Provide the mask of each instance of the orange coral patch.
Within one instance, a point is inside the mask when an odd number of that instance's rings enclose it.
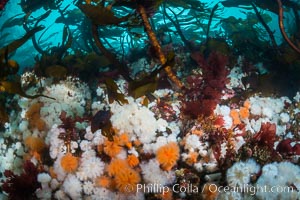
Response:
[[[156,153],[156,157],[162,168],[167,171],[171,170],[171,169],[176,163],[179,158],[179,155],[180,151],[178,146],[177,143],[173,142],[170,142],[170,143],[166,145],[159,148]]]
[[[130,142],[129,139],[129,138],[128,134],[124,133],[119,136],[120,144],[121,145],[125,145],[125,144]]]
[[[97,185],[102,187],[109,188],[111,186],[111,182],[112,182],[111,178],[110,178],[106,176],[102,176],[96,179],[96,183]]]
[[[232,117],[233,121],[233,125],[237,125],[241,123],[239,116],[239,114],[237,110],[236,109],[232,109],[230,112],[230,116]]]
[[[129,167],[127,162],[125,160],[119,159],[116,159],[112,160],[110,164],[109,164],[107,168],[107,173],[108,171],[109,176],[115,176],[118,172],[120,169],[127,168]]]
[[[199,136],[202,136],[204,134],[203,130],[199,129],[194,129],[190,132],[193,132],[191,133]]]
[[[133,142],[134,146],[138,147],[138,146],[142,145],[142,142],[139,140],[134,140]]]
[[[127,161],[129,165],[129,166],[134,167],[138,165],[139,163],[139,159],[134,155],[129,155],[128,154]]]
[[[65,171],[69,173],[75,172],[77,170],[79,162],[78,164],[78,158],[74,156],[70,153],[65,153],[67,154],[63,156],[61,160],[61,166],[64,170]]]
[[[53,167],[51,166],[49,169],[49,173],[50,175],[53,179],[56,178],[57,178],[57,174],[55,172]]]
[[[249,109],[245,107],[241,107],[240,110],[240,114],[239,112],[241,119],[245,119],[249,117]]]
[[[251,106],[251,104],[249,100],[246,100],[243,105],[243,106],[249,110]]]
[[[40,153],[43,151],[46,146],[46,145],[43,139],[36,137],[32,136],[28,136],[25,140],[24,142],[26,147],[31,151],[34,151]]]
[[[160,199],[165,200],[173,200],[173,193],[171,188],[169,188],[166,192],[162,192],[164,193],[158,195]]]
[[[42,163],[41,156],[38,152],[34,151],[32,153],[33,156],[38,162]]]
[[[197,162],[197,159],[199,154],[196,152],[191,152],[190,151],[189,156],[186,162],[190,165],[191,165]]]
[[[29,127],[32,128],[36,128],[40,131],[44,130],[46,126],[45,120],[41,119],[40,112],[41,107],[43,107],[43,103],[35,103],[29,108],[25,116],[27,120],[28,118],[29,123]]]
[[[130,149],[131,147],[132,149],[132,145],[129,139],[129,138],[128,134],[124,133],[118,136],[114,136],[114,142],[121,146],[125,146]]]
[[[119,146],[118,142],[106,140],[104,143],[104,152],[111,157],[115,157],[117,155],[121,152],[122,148],[123,147]]]
[[[124,193],[131,193],[136,191],[137,183],[139,183],[141,179],[139,174],[134,170],[130,168],[120,168],[120,169],[117,174],[116,172],[115,178],[114,181],[115,179],[116,188],[120,191]]]

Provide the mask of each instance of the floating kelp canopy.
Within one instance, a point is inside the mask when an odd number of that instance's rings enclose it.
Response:
[[[4,45],[21,36],[29,29],[42,24],[46,28],[40,32],[17,52],[16,59],[22,60],[21,67],[27,67],[34,62],[33,58],[41,53],[53,51],[63,45],[64,41],[62,34],[64,27],[68,27],[72,34],[73,40],[68,50],[72,54],[79,51],[86,54],[97,50],[90,31],[91,21],[99,26],[99,36],[104,42],[104,46],[109,49],[114,49],[116,55],[123,57],[133,51],[139,51],[143,52],[143,48],[147,48],[147,37],[141,21],[136,12],[136,3],[128,1],[105,2],[99,1],[92,1],[90,5],[84,1],[73,1],[69,0],[34,2],[22,0],[21,2],[15,1],[9,1],[1,12],[1,44]],[[264,3],[253,1],[219,1],[210,2],[193,0],[187,1],[169,0],[167,1],[159,1],[150,7],[151,22],[155,33],[161,38],[163,43],[184,44],[189,48],[191,40],[196,46],[205,43],[208,38],[222,38],[233,45],[234,49],[238,49],[243,46],[246,39],[249,46],[254,46],[257,41],[270,46],[262,47],[261,51],[267,47],[271,46],[276,49],[284,42],[280,32],[278,18],[278,5],[272,1],[264,1]],[[299,6],[295,1],[284,1],[285,13],[284,21],[288,35],[297,34],[298,18],[294,14]],[[33,49],[31,56],[18,56],[23,50]],[[244,49],[243,53],[247,55],[252,53]],[[9,11],[13,8],[14,12]]]

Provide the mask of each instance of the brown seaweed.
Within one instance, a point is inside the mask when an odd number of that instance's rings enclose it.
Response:
[[[34,95],[30,95],[26,94],[23,90],[20,82],[4,81],[0,81],[0,92],[6,92],[10,94],[17,94],[23,97],[27,98],[32,99],[36,98],[41,97],[49,98],[54,100],[56,99],[45,95],[40,94]]]
[[[155,91],[157,89],[159,80],[158,77],[158,73],[166,67],[169,66],[173,68],[175,64],[175,54],[172,50],[171,52],[169,52],[166,58],[167,58],[167,60],[165,64],[153,71],[147,76],[140,79],[139,80],[135,80],[129,81],[128,92],[133,98],[138,98],[145,95],[149,97],[149,95]]]
[[[36,27],[26,33],[23,37],[12,42],[4,47],[3,46],[0,50],[0,56],[5,54],[6,49],[8,49],[8,54],[12,53],[13,52],[21,46],[30,38],[37,32],[43,29],[45,27],[39,26],[37,27]]]
[[[91,129],[92,133],[96,132],[99,129],[101,129],[108,125],[110,122],[111,113],[108,109],[108,111],[104,110],[101,110],[97,112],[93,117],[91,121]]]
[[[162,65],[164,66],[167,62],[167,58],[164,54],[162,50],[161,46],[153,30],[148,18],[149,18],[147,9],[142,5],[140,3],[137,8],[137,12],[141,15],[141,19],[142,19],[144,26],[146,34],[147,33],[150,43],[153,48],[155,52],[157,57],[158,57],[161,64]],[[177,75],[173,72],[172,67],[168,65],[167,64],[164,68],[164,70],[166,73],[168,77],[177,88],[177,89],[181,89],[184,87],[182,82],[178,79]]]
[[[16,26],[21,26],[24,21],[24,14],[22,13],[18,14],[17,14],[10,18],[5,21],[1,27],[0,29],[1,33],[4,29],[9,28]],[[20,16],[22,17],[19,17]]]
[[[158,83],[158,79],[155,75],[155,77],[150,77],[152,76],[148,77],[147,77],[141,80],[133,81],[129,83],[129,88],[128,86],[129,94],[134,98],[138,98],[145,95],[149,93],[153,93],[157,88]]]
[[[120,92],[119,93],[119,89],[117,85],[114,81],[113,79],[109,78],[105,78],[105,82],[107,89],[108,96],[109,100],[109,103],[113,103],[114,99],[115,100],[120,104],[122,105],[123,104],[127,104],[128,102],[126,98],[125,100],[125,95]]]
[[[48,77],[52,77],[56,79],[64,79],[62,78],[66,77],[67,73],[67,69],[63,66],[59,65],[51,65],[53,66],[48,66],[45,71],[45,73]]]
[[[9,117],[5,109],[4,105],[0,105],[0,125],[2,125],[7,122],[9,121]]]
[[[80,4],[82,5],[78,5],[78,6],[85,15],[91,20],[94,25],[117,25],[128,20],[131,15],[129,15],[119,18],[115,16],[113,12],[109,9],[100,5],[100,4],[96,6],[88,4]]]
[[[19,66],[17,62],[13,60],[8,60],[8,48],[6,48],[4,55],[0,55],[0,59],[2,62],[0,64],[0,79],[6,78],[7,76],[16,74],[18,72],[19,68]]]

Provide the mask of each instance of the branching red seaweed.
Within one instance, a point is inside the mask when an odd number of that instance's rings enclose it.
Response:
[[[280,141],[276,148],[276,149],[281,155],[285,157],[288,156],[298,155],[299,157],[300,153],[300,144],[298,143],[292,146],[292,144],[290,143],[295,142],[292,139],[288,138],[289,139],[285,139],[281,141]]]
[[[282,160],[282,156],[274,149],[274,145],[275,143],[278,139],[276,136],[276,125],[269,122],[261,124],[261,128],[260,131],[256,133],[240,148],[239,153],[240,157],[247,158],[254,157],[260,164],[264,164],[277,161],[281,161]]]
[[[183,111],[186,115],[189,115],[193,118],[197,118],[200,114],[207,117],[212,115],[215,108],[218,103],[219,103],[222,96],[222,92],[224,89],[228,80],[227,75],[230,73],[226,66],[228,62],[228,57],[217,52],[212,52],[206,60],[204,55],[199,52],[195,52],[191,54],[192,59],[201,67],[202,71],[202,77],[199,75],[192,75],[189,77],[187,77],[187,82],[189,85],[188,89],[186,89],[184,102]]]
[[[40,187],[41,187],[39,182],[37,180],[37,176],[39,172],[37,168],[32,162],[28,161],[26,161],[23,166],[24,170],[24,172],[20,175],[16,175],[10,170],[6,170],[4,173],[6,180],[1,183],[3,183],[2,188],[4,192],[8,193],[9,197],[10,200],[23,200],[32,199],[34,196],[34,192]]]

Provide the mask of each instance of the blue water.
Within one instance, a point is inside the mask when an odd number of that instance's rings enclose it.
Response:
[[[245,19],[248,13],[254,13],[250,6],[245,6],[241,8],[237,7],[230,7],[226,8],[220,4],[221,1],[202,1],[205,5],[206,10],[196,19],[192,16],[195,11],[180,7],[172,7],[172,12],[166,8],[167,14],[174,18],[173,14],[177,15],[179,21],[183,21],[180,26],[183,33],[187,39],[199,43],[203,42],[206,38],[205,31],[208,21],[211,8],[217,3],[219,3],[219,8],[215,13],[210,29],[210,36],[215,37],[222,37],[226,36],[226,32],[219,21],[233,15],[237,19]],[[43,25],[45,29],[37,33],[38,43],[42,49],[46,49],[60,45],[62,41],[62,34],[64,26],[63,22],[55,23],[56,19],[62,17],[62,13],[69,21],[67,13],[77,11],[78,22],[85,16],[72,2],[72,0],[63,0],[58,7],[61,11],[61,14],[57,9],[52,9],[50,15],[38,24]],[[128,52],[132,48],[143,48],[146,38],[142,27],[134,27],[132,28],[120,27],[110,31],[103,37],[110,45],[109,47],[114,49],[119,53]],[[20,5],[20,1],[14,0],[10,0],[6,6],[5,10],[1,12],[1,16],[0,25],[1,29],[0,36],[0,47],[4,46],[10,42],[21,37],[26,33],[22,25],[16,25],[3,28],[3,24],[9,20],[25,16]],[[35,61],[34,58],[39,55],[33,46],[31,40],[30,39],[10,57],[18,62],[22,69],[33,65]],[[170,29],[173,43],[182,43],[172,23],[162,15],[162,8],[160,8],[153,17],[152,21],[158,28],[166,26]],[[279,30],[277,14],[264,10],[260,11],[268,16],[272,19],[267,23],[273,32],[277,43],[280,44],[283,40]],[[292,30],[294,18],[289,9],[285,14],[285,20],[288,30]],[[48,11],[43,8],[39,8],[30,14],[30,18],[37,18]],[[79,24],[74,24],[67,24],[72,32],[78,35],[80,30]],[[255,26],[263,31],[262,38],[268,40],[268,36],[265,32],[259,21]],[[124,13],[124,10],[116,8],[115,13]],[[140,38],[132,38],[133,34],[138,34]],[[75,51],[75,45],[68,51]],[[80,38],[73,39],[80,43]],[[69,20],[74,21],[74,16]],[[115,33],[112,37],[108,36]],[[133,13],[130,9],[129,12]]]

